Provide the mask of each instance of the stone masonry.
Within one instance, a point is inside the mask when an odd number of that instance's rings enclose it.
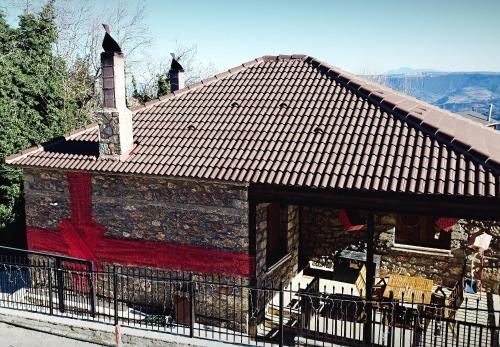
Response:
[[[106,236],[127,239],[141,239],[177,243],[241,252],[249,250],[247,189],[243,186],[214,183],[134,176],[102,175],[98,174],[92,176],[92,190],[93,218],[107,229]],[[57,171],[25,169],[25,188],[27,227],[56,228],[58,223],[64,219],[70,217],[68,188],[65,174]]]
[[[365,239],[365,231],[344,232],[344,226],[339,216],[339,211],[331,208],[326,208],[301,206],[300,210],[301,218],[301,257],[310,260],[318,261],[323,257],[328,258],[332,256],[335,250],[340,249],[354,242]]]
[[[92,179],[92,197],[93,219],[106,228],[106,236],[115,238],[162,241],[236,252],[248,252],[249,243],[247,191],[245,186],[182,180],[133,176],[101,175],[93,174]],[[237,289],[234,285],[249,284],[249,278],[222,276],[199,273],[192,273],[195,281],[216,281],[222,285],[197,285],[196,321],[243,331],[247,331],[248,293],[247,289]],[[25,169],[25,190],[28,227],[55,229],[62,220],[70,217],[68,184],[64,173],[57,171]],[[127,280],[128,290],[120,291],[120,299],[142,305],[163,307],[173,305],[173,296],[182,296],[183,288],[172,291],[172,285],[165,284],[169,279],[188,278],[188,272],[137,268],[128,270],[137,275],[137,281]],[[106,292],[110,287],[108,274],[98,275],[97,290],[104,296],[111,297],[112,292]],[[163,283],[147,279],[151,274],[166,279]],[[241,317],[233,322],[227,317]],[[110,264],[103,264],[104,268],[110,270]]]
[[[375,241],[376,253],[381,255],[381,268],[380,275],[383,276],[393,273],[405,275],[425,277],[433,280],[436,285],[441,285],[452,286],[463,277],[465,258],[464,243],[467,239],[466,235],[460,228],[458,224],[454,226],[451,232],[451,254],[443,254],[436,252],[418,252],[394,249],[394,245],[396,218],[396,214],[388,214],[384,215],[376,215],[375,224]]]
[[[26,210],[26,226],[53,229],[55,229],[62,220],[70,217],[68,184],[64,173],[57,171],[47,171],[24,169],[24,194]]]
[[[485,254],[485,268],[483,272],[483,284],[484,288],[495,293],[499,293],[500,277],[499,263],[500,259],[500,223],[460,220],[453,228],[451,232],[451,241],[450,254],[428,251],[424,252],[396,249],[394,245],[396,218],[396,214],[377,214],[375,218],[375,253],[381,255],[381,262],[380,275],[385,276],[392,273],[396,273],[405,275],[420,276],[431,279],[438,285],[452,286],[464,276],[470,277],[470,267],[471,251],[467,246],[467,238],[470,233],[480,230],[486,231],[494,237],[490,249]],[[306,258],[312,260],[317,260],[322,257],[331,257],[334,252],[350,243],[354,243],[365,238],[365,231],[355,232],[345,232],[337,210],[329,208],[301,207],[301,251]],[[474,278],[479,279],[479,274],[476,270]]]
[[[287,285],[298,272],[299,233],[299,210],[298,206],[291,205],[287,206],[288,212],[287,237],[288,243],[287,247],[289,259],[283,262],[278,262],[279,265],[273,267],[269,270],[266,265],[267,231],[267,203],[261,203],[256,206],[256,270],[257,286],[265,285],[267,287],[273,286],[277,289],[281,280]]]
[[[95,220],[107,229],[107,236],[120,238],[153,240],[194,245],[233,251],[249,251],[247,191],[245,187],[225,184],[143,177],[94,175],[92,184],[93,188],[93,207]]]
[[[108,156],[116,154],[124,154],[120,152],[120,136],[119,129],[120,131],[119,114],[117,111],[104,111],[104,110],[97,113],[97,116],[100,120],[99,125],[99,132],[100,136],[99,147],[99,151],[100,155],[106,155]]]
[[[484,252],[483,286],[485,288],[496,294],[500,294],[500,222],[498,221],[461,220],[460,225],[469,235],[479,231],[483,231],[493,236],[489,249]],[[468,252],[466,271],[467,276],[470,276],[470,265],[474,257],[472,253]],[[476,256],[474,268],[474,276],[476,279],[480,277],[479,270],[479,262]]]

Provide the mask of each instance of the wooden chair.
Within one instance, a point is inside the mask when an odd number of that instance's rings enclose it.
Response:
[[[383,301],[383,294],[385,289],[386,283],[387,285],[385,278],[381,278],[372,288],[372,292],[371,301]],[[365,265],[363,265],[356,280],[355,285],[359,292],[362,299],[366,298],[365,292],[366,290],[366,269]]]
[[[431,300],[432,306],[425,309],[425,315],[427,319],[433,319],[445,318],[453,321],[447,321],[448,326],[451,327],[451,330],[454,335],[456,334],[456,326],[455,317],[457,312],[464,300],[464,287],[463,280],[458,280],[450,290],[450,294],[446,295],[443,287],[437,287],[435,291],[432,293]]]

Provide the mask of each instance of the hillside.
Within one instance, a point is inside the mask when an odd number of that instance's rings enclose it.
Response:
[[[415,97],[440,107],[455,112],[473,109],[487,116],[489,104],[493,103],[493,117],[500,120],[500,73],[482,72],[417,72],[419,73],[401,74],[390,74],[374,76],[370,78],[397,90],[415,96]]]

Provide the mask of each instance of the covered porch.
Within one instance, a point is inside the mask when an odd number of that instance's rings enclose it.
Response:
[[[367,192],[363,193],[254,186],[250,191],[250,219],[255,237],[257,286],[278,288],[281,281],[290,294],[285,310],[298,317],[295,322],[307,331],[320,333],[317,337],[318,341],[337,335],[337,328],[343,337],[350,335],[359,341],[387,345],[388,339],[399,340],[399,345],[421,345],[425,339],[433,340],[433,345],[446,345],[445,341],[468,341],[471,346],[482,345],[479,340],[487,336],[486,327],[499,327],[500,300],[492,278],[484,289],[478,275],[471,283],[470,260],[475,250],[468,245],[469,232],[459,224],[459,220],[481,220],[496,224],[500,210],[488,197],[483,199],[450,196],[412,195]],[[398,234],[405,216],[419,217],[434,228],[430,238],[424,233],[415,238]],[[355,306],[347,324],[345,311],[340,317],[334,314],[346,301]],[[498,261],[494,248],[482,266],[494,269]],[[270,307],[275,307],[279,298],[275,297],[270,301]],[[275,247],[280,240],[286,244],[285,248]],[[281,240],[271,229],[281,230]],[[276,226],[276,220],[282,220],[282,227]],[[462,338],[457,327],[462,327]],[[492,247],[496,247],[498,241],[493,241]],[[280,254],[271,257],[268,252]],[[306,296],[310,303],[303,303]],[[362,312],[355,312],[362,306]]]

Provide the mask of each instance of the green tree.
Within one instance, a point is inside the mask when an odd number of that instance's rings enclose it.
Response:
[[[57,39],[57,30],[54,19],[54,4],[51,0],[38,14],[24,13],[19,17],[19,28],[11,28],[6,21],[4,14],[0,12],[0,106],[0,230],[14,224],[20,213],[15,207],[20,205],[22,177],[20,171],[4,164],[5,157],[35,144],[49,140],[87,122],[88,116],[79,112],[79,101],[85,97],[80,95],[76,89],[74,93],[65,93],[65,76],[69,73],[63,60],[53,54],[53,46]]]
[[[170,77],[165,74],[161,74],[157,75],[157,97],[159,97],[167,94],[170,93],[170,83],[169,78]]]
[[[152,85],[147,84],[143,84],[138,86],[137,82],[134,76],[132,76],[132,82],[131,80],[132,88],[132,97],[140,103],[142,104],[146,102],[164,95],[170,93],[170,85],[169,78],[168,74],[156,74],[155,78],[153,81]]]

